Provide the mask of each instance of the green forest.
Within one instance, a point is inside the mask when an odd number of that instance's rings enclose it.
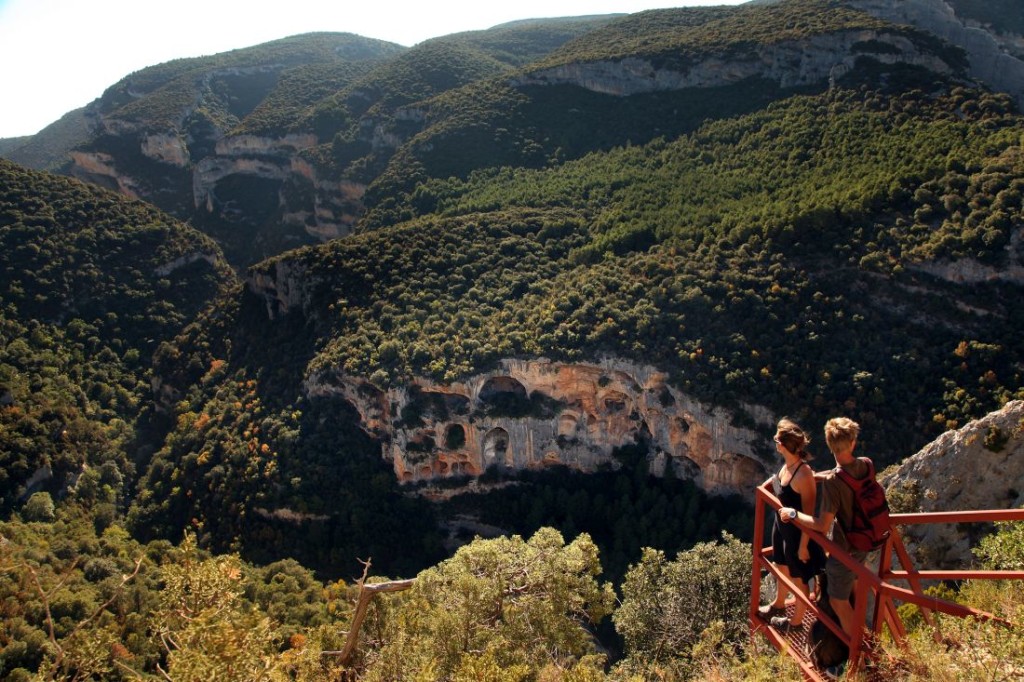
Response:
[[[449,406],[418,385],[459,386],[520,360],[589,365],[619,361],[661,372],[674,393],[726,416],[722,424],[763,438],[742,455],[772,469],[772,420],[787,414],[811,432],[815,469],[831,464],[820,425],[840,413],[861,423],[860,448],[881,468],[899,463],[933,440],[1024,396],[1022,233],[1024,226],[1024,124],[1019,93],[996,92],[968,77],[969,53],[917,27],[892,25],[839,0],[788,1],[519,22],[436,38],[408,48],[349,34],[317,33],[140,70],[108,88],[81,118],[32,140],[0,143],[0,181],[0,680],[509,680],[801,680],[796,665],[750,634],[747,620],[754,520],[751,490],[708,489],[695,462],[654,477],[650,433],[640,433],[590,474],[563,465],[524,470],[496,467],[402,483],[391,460],[392,431]],[[980,625],[945,624],[946,646],[932,641],[924,621],[907,608],[912,647],[879,657],[884,679],[977,679],[981,665],[962,652],[980,650],[1012,666],[1024,661],[1024,638]],[[641,63],[653,73],[683,73],[705,63],[768,63],[779,50],[795,72],[819,49],[843,66],[816,79],[778,78],[772,69],[729,81],[615,93],[551,75]],[[980,568],[1020,568],[1024,542],[1019,526],[1000,525],[975,550]],[[1020,622],[1019,586],[944,585],[975,607]],[[538,393],[479,406],[484,416],[555,421],[564,404]],[[964,19],[1020,36],[1013,3],[950,2]],[[192,195],[203,173],[221,172],[218,144],[252,139],[200,202]],[[404,445],[429,453],[466,447],[466,430]],[[410,403],[381,406],[393,423],[372,423],[351,394]],[[182,164],[146,152],[151,135],[181,142]],[[116,175],[85,174],[65,152],[106,159]],[[376,595],[361,626],[355,620],[360,592],[400,584]],[[335,235],[326,214],[352,221]]]

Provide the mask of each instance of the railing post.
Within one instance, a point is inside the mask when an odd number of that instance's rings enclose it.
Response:
[[[866,628],[867,604],[868,591],[870,587],[864,579],[858,578],[855,584],[855,595],[854,618],[855,631],[851,639],[849,650],[849,670],[853,671],[859,668]]]
[[[764,538],[765,506],[766,502],[762,495],[762,491],[759,486],[755,491],[755,509],[752,566],[751,595],[749,613],[749,619],[752,633],[756,628],[759,616],[758,609],[760,602],[761,576],[761,555]]]
[[[885,583],[891,570],[893,537],[889,536],[881,548],[877,574],[881,583]],[[872,620],[872,632],[877,635],[881,630],[882,622],[885,615],[888,604],[888,600],[881,592],[877,592],[874,596],[874,606]],[[896,632],[893,636],[898,636]]]

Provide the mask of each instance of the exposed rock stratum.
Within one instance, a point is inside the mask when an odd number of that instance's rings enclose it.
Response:
[[[364,380],[349,378],[333,372],[320,373],[306,382],[308,396],[341,395],[358,409],[364,428],[382,442],[382,455],[391,462],[400,482],[425,481],[459,475],[477,476],[492,467],[509,472],[563,465],[585,473],[618,466],[612,450],[638,441],[648,444],[650,471],[659,476],[670,465],[677,477],[691,479],[710,493],[749,493],[766,477],[764,464],[753,455],[764,434],[732,424],[731,414],[699,404],[667,384],[665,372],[616,359],[593,364],[567,364],[538,360],[504,360],[498,369],[447,386],[420,379],[409,385],[384,391]],[[771,425],[773,419],[763,409],[747,407],[757,420]]]

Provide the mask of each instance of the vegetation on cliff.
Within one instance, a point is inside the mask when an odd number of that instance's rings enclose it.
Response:
[[[320,33],[296,36],[212,56],[175,60],[130,74],[104,92],[99,103],[102,112],[115,118],[139,123],[155,131],[177,128],[197,97],[205,104],[193,115],[203,115],[228,127],[250,112],[276,86],[280,70],[314,64],[337,65],[341,74],[362,74],[376,62],[402,52],[401,46],[350,34]],[[221,79],[228,90],[214,88],[211,79]],[[200,97],[204,94],[216,96]]]
[[[769,45],[851,30],[880,29],[893,30],[892,26],[837,2],[817,0],[792,0],[782,3],[758,6],[689,8],[650,10],[629,15],[601,29],[586,35],[530,66],[529,70],[539,70],[565,64],[634,58],[653,59],[660,66],[683,68],[709,56],[722,57],[748,53],[760,45]],[[916,33],[907,29],[908,36]]]

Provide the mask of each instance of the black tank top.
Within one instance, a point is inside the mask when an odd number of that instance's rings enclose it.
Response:
[[[806,463],[802,461],[793,473],[788,483],[781,486],[781,491],[778,497],[783,507],[790,507],[802,512],[801,499],[801,495],[791,486],[792,482],[800,468]]]

